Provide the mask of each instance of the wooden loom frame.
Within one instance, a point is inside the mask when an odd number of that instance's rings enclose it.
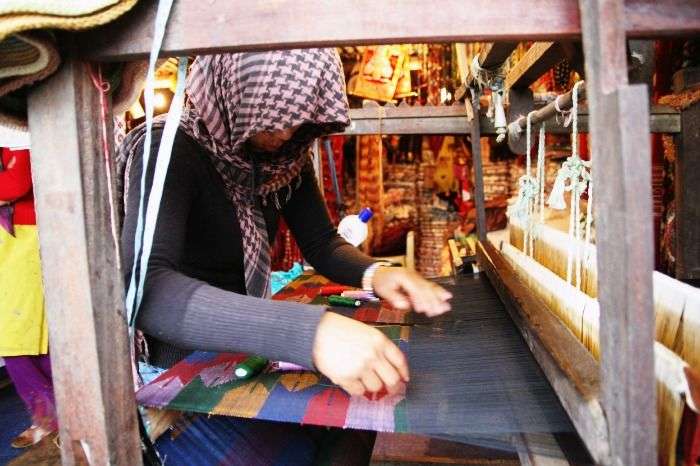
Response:
[[[649,133],[647,94],[643,87],[627,85],[625,38],[693,34],[700,32],[700,12],[682,0],[574,0],[532,0],[527,7],[519,0],[502,0],[496,9],[490,0],[455,1],[428,2],[420,0],[390,1],[348,0],[341,5],[329,0],[278,0],[273,3],[223,0],[203,4],[195,0],[176,0],[163,45],[162,55],[355,44],[436,41],[495,41],[496,45],[522,39],[583,39],[595,162],[593,174],[598,193],[595,200],[600,219],[597,235],[600,301],[602,311],[600,371],[588,353],[544,313],[544,308],[513,275],[498,251],[486,241],[483,208],[483,185],[478,148],[475,153],[480,244],[480,262],[511,309],[513,316],[595,460],[605,465],[653,465],[656,461],[656,423],[653,354],[651,215],[650,152],[648,141],[631,135]],[[70,39],[68,60],[57,74],[30,93],[29,110],[36,198],[54,374],[63,464],[141,465],[132,378],[129,367],[121,272],[111,234],[107,170],[102,145],[102,129],[98,113],[100,96],[89,77],[84,60],[112,60],[145,57],[149,53],[155,9],[154,1],[142,1],[128,16],[110,25]],[[480,125],[471,126],[473,140],[478,140]],[[111,155],[113,142],[108,137],[107,146]],[[295,11],[293,25],[288,11]]]

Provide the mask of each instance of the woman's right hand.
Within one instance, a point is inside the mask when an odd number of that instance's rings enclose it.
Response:
[[[313,347],[313,361],[316,368],[333,382],[354,396],[360,396],[366,392],[375,393],[385,388],[391,394],[395,394],[404,383],[409,381],[408,365],[405,356],[396,345],[377,329],[357,321],[328,311],[321,319],[317,330]]]

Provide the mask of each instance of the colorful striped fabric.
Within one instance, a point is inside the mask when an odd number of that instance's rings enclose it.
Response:
[[[328,306],[335,312],[365,323],[392,324],[413,324],[427,320],[409,311],[396,309],[384,302],[364,302],[361,306],[356,308]],[[306,272],[274,295],[272,299],[324,305],[328,305],[327,297],[319,295],[320,287],[335,284],[319,274]]]
[[[248,355],[199,352],[191,355],[138,391],[137,400],[144,406],[248,418],[335,427],[368,429],[388,432],[406,431],[404,393],[391,396],[381,393],[371,399],[364,397],[352,397],[316,372],[267,372],[251,379],[240,380],[234,375],[235,366]],[[410,327],[392,326],[378,327],[406,353],[410,331]],[[368,413],[372,413],[373,425],[367,426]]]
[[[149,407],[299,424],[442,436],[446,438],[501,437],[523,432],[534,433],[571,432],[572,427],[557,398],[495,292],[484,276],[479,275],[439,281],[454,294],[452,313],[431,320],[429,324],[377,326],[407,354],[412,379],[402,392],[396,395],[381,393],[373,397],[352,397],[318,373],[308,371],[292,372],[265,372],[251,379],[239,380],[234,375],[235,365],[248,355],[242,354],[220,354],[196,352],[136,392],[139,403]],[[278,294],[279,298],[312,301],[325,279],[304,275]]]

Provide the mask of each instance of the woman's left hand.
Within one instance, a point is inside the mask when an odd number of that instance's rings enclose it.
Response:
[[[375,295],[386,300],[393,306],[399,309],[412,309],[416,312],[425,314],[430,317],[437,316],[449,311],[451,306],[448,300],[452,298],[452,294],[440,286],[427,280],[417,273],[401,267],[379,267],[373,276],[372,283]]]

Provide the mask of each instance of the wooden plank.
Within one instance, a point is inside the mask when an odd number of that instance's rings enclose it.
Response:
[[[681,118],[683,130],[678,139],[678,151],[675,163],[676,248],[676,275],[678,279],[693,280],[700,280],[700,191],[697,186],[697,181],[700,177],[700,157],[697,152],[700,145],[700,104],[696,103],[681,112]],[[700,83],[700,74],[696,68],[697,81],[685,81],[691,85]],[[687,72],[686,77],[691,75]]]
[[[514,442],[521,466],[570,466],[571,464],[566,457],[565,453],[561,449],[556,439],[552,434],[546,433],[540,434],[522,433],[519,435],[514,436]],[[547,449],[546,454],[538,453],[542,446],[547,444]]]
[[[489,43],[482,49],[479,55],[479,61],[482,68],[490,69],[499,67],[508,59],[519,43],[518,41],[505,41],[501,42]]]
[[[598,400],[599,386],[599,366],[590,353],[562,322],[553,313],[541,299],[531,293],[527,285],[520,281],[512,267],[496,248],[488,241],[477,243],[477,254],[479,267],[486,273],[545,375],[549,381],[592,457],[598,463],[606,463],[609,453],[606,419]]]
[[[471,123],[468,119],[464,104],[460,103],[448,106],[383,107],[350,109],[351,123],[342,134],[349,136],[379,134],[381,121],[381,133],[386,134],[471,134]],[[681,116],[679,111],[667,106],[654,105],[652,109],[650,119],[650,131],[657,133],[678,133],[681,129]],[[552,110],[546,115],[547,131],[556,134],[569,134],[572,128],[563,126],[563,119],[557,121]],[[527,109],[518,107],[517,94],[522,91],[512,89],[510,113],[512,121],[518,115],[527,114]],[[588,132],[588,110],[585,104],[579,106],[579,132]],[[480,121],[482,135],[495,135],[496,131],[491,119],[482,114]],[[532,95],[528,90],[526,95]]]
[[[486,44],[479,54],[479,62],[482,67],[488,69],[493,69],[499,67],[511,54],[518,44],[518,41],[505,41]],[[465,98],[468,94],[469,87],[471,83],[462,79],[462,83],[455,91],[455,101],[460,102],[465,100]]]
[[[599,303],[600,301],[601,398],[609,426],[612,464],[651,466],[657,463],[657,421],[653,347],[654,327],[652,288],[653,252],[650,138],[639,136],[649,133],[648,113],[649,109],[647,91],[643,85],[628,86],[625,34],[620,27],[627,14],[620,0],[580,0],[587,81],[587,92],[590,114],[596,232]]]
[[[371,0],[347,0],[340,5],[332,0],[277,0],[273,2],[251,2],[243,0],[211,0],[204,6],[200,0],[178,0],[174,5],[162,49],[163,56],[283,48],[413,42],[452,42],[574,39],[581,34],[579,10],[576,0],[535,0],[525,3],[520,0],[503,0],[495,9],[492,0],[472,0],[467,7],[462,0],[442,0],[437,8],[433,2],[411,0],[378,2]],[[109,25],[80,35],[85,57],[107,60],[121,60],[147,56],[150,50],[156,2],[140,2],[131,12]],[[623,22],[630,36],[665,35],[686,35],[700,30],[700,13],[692,3],[679,0],[630,0]]]
[[[82,62],[68,60],[58,73],[33,91],[29,100],[29,125],[32,136],[32,158],[40,241],[54,380],[64,465],[83,464],[84,460],[95,465],[141,465],[141,458],[132,375],[129,360],[129,349],[125,322],[122,277],[111,232],[109,203],[100,123],[96,113],[100,107],[98,94]],[[109,121],[108,140],[112,140]]]
[[[565,58],[564,50],[556,42],[536,42],[529,48],[525,54],[509,71],[506,77],[505,84],[506,89],[528,87],[546,72]]]
[[[480,116],[479,100],[478,95],[471,101],[474,117],[471,123],[471,140],[472,158],[474,174],[474,192],[476,211],[477,235],[480,241],[485,241],[487,233],[486,222],[484,186],[481,147],[481,136],[479,120]]]

